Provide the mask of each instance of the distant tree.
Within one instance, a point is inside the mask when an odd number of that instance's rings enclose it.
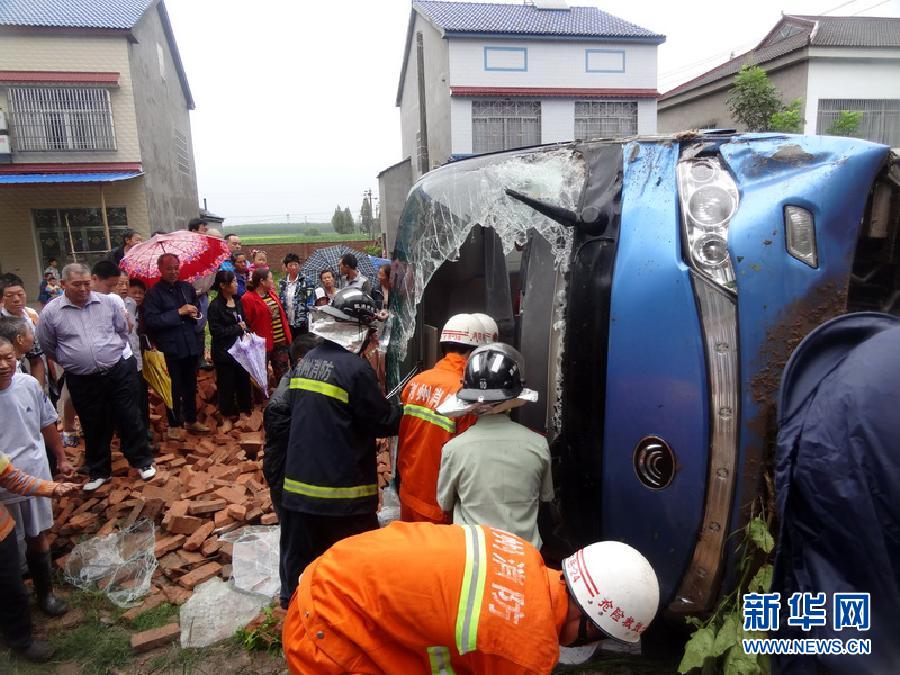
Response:
[[[841,111],[827,131],[828,135],[841,136],[852,136],[857,133],[864,113],[860,111]]]
[[[343,211],[343,218],[344,234],[350,234],[354,232],[355,228],[355,223],[349,207],[345,207]]]
[[[772,115],[769,123],[768,130],[785,133],[798,133],[802,132],[804,121],[802,110],[803,104],[803,100],[798,98],[793,101],[787,106]]]
[[[366,233],[371,237],[374,227],[374,221],[372,213],[371,203],[367,195],[363,200],[360,210],[360,231]]]
[[[331,224],[335,232],[339,234],[346,234],[344,214],[340,206],[337,205],[331,219]]]
[[[771,83],[765,71],[758,66],[745,64],[735,77],[733,86],[726,102],[733,118],[742,124],[751,132],[766,131],[769,127],[772,117],[784,108],[775,88]]]
[[[319,229],[315,227],[309,227],[305,233],[309,236],[319,236],[321,233]]]

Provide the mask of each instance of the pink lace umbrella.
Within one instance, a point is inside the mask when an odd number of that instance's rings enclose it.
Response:
[[[158,234],[130,249],[120,263],[120,268],[127,272],[130,277],[141,279],[149,288],[160,280],[160,275],[157,263],[159,256],[165,253],[173,253],[179,257],[181,264],[179,278],[192,284],[214,273],[225,259],[230,256],[230,249],[224,240],[214,237],[187,231],[177,231],[172,233]]]

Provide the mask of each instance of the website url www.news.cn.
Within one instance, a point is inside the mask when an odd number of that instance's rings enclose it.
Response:
[[[849,639],[845,640],[837,639],[772,639],[768,639],[743,639],[742,643],[745,653],[751,655],[866,655],[871,654],[871,639]]]

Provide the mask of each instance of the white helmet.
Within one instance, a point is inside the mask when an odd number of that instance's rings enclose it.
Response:
[[[587,617],[604,633],[615,639],[631,643],[639,642],[641,634],[657,614],[659,602],[659,586],[655,572],[647,559],[638,551],[626,544],[614,541],[606,541],[588,545],[563,561],[563,571],[570,594]]]
[[[482,333],[482,338],[479,344],[483,345],[493,343],[499,341],[499,331],[498,326],[495,320],[487,314],[479,313],[475,313],[471,315],[480,322],[483,328]]]
[[[481,322],[471,314],[458,314],[450,317],[441,330],[440,343],[452,343],[475,346],[476,347],[482,344],[481,339],[484,329]]]

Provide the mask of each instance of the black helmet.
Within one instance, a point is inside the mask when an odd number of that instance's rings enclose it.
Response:
[[[346,288],[337,292],[329,305],[322,306],[319,310],[333,317],[337,321],[357,323],[367,325],[376,319],[378,309],[375,302],[368,294],[357,288]]]
[[[467,361],[462,387],[456,395],[459,400],[471,402],[497,402],[517,398],[524,388],[523,356],[516,350],[505,343],[491,343],[479,347],[472,352]]]

